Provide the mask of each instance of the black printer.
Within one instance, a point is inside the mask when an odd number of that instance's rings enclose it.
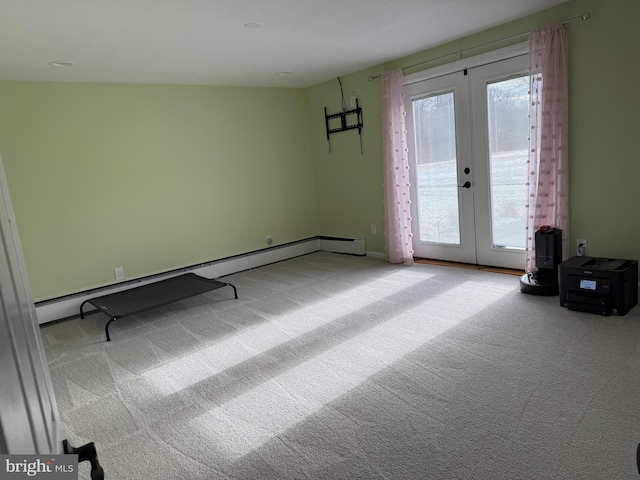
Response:
[[[580,256],[575,256],[560,264],[558,270],[560,297],[560,305],[572,310],[594,313],[602,315],[625,315],[638,301],[638,262],[634,260],[608,259]]]

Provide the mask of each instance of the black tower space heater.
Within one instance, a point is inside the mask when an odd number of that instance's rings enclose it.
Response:
[[[562,230],[548,226],[542,226],[535,234],[535,255],[537,271],[524,274],[520,280],[520,291],[525,293],[548,296],[559,295],[558,266],[562,261]]]

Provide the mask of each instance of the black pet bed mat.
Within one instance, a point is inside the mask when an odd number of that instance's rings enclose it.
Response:
[[[80,307],[80,316],[84,319],[83,307],[88,302],[112,318],[105,325],[106,340],[110,342],[109,327],[114,320],[133,315],[178,301],[223,287],[228,286],[233,287],[235,299],[238,298],[236,287],[228,283],[202,277],[192,273],[189,273],[111,294],[92,298],[83,302]]]

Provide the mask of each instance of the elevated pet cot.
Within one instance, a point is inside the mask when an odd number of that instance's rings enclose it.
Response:
[[[90,303],[110,317],[105,326],[106,341],[110,341],[109,326],[113,321],[195,296],[223,287],[228,286],[233,287],[235,299],[238,299],[236,287],[228,283],[212,279],[208,279],[192,273],[188,273],[156,282],[135,287],[119,292],[92,298],[81,303],[80,310],[80,317],[84,319],[83,307],[86,303]]]

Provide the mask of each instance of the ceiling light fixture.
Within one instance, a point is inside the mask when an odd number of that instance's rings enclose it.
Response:
[[[245,24],[244,27],[248,29],[258,29],[263,27],[265,25],[261,22],[251,22]]]
[[[293,73],[292,71],[279,71],[281,72],[276,72],[276,75],[279,76],[284,76],[289,75]]]
[[[71,61],[53,61],[48,63],[48,65],[55,67],[71,67],[76,65],[76,63]]]

